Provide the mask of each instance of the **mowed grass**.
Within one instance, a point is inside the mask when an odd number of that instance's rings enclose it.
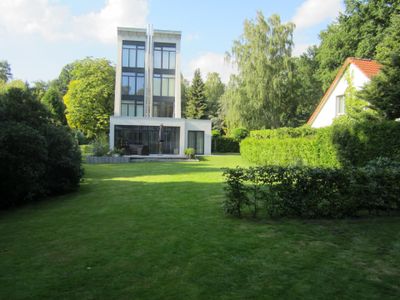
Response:
[[[400,217],[385,217],[339,220],[269,220],[257,221],[230,218],[224,215],[221,205],[224,195],[221,168],[244,165],[239,156],[217,156],[206,158],[200,162],[141,163],[114,165],[85,165],[85,180],[78,192],[9,211],[0,214],[0,299],[398,299],[400,294]]]

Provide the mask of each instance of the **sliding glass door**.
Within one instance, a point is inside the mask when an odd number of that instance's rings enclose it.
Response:
[[[188,148],[194,148],[197,155],[198,153],[199,155],[204,154],[204,131],[188,131]]]

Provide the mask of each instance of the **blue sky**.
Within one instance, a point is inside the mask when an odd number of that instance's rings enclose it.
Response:
[[[0,8],[0,60],[8,60],[11,65],[14,78],[32,82],[38,80],[49,80],[57,77],[62,67],[69,62],[89,56],[96,57],[104,57],[114,62],[116,61],[116,26],[144,27],[148,23],[152,23],[154,28],[176,30],[182,31],[182,71],[189,80],[195,68],[200,68],[204,76],[211,71],[218,71],[226,82],[230,73],[234,71],[232,67],[224,63],[223,58],[226,51],[230,50],[233,40],[238,38],[242,32],[244,19],[253,19],[258,9],[266,16],[276,13],[280,15],[283,22],[293,21],[298,26],[294,34],[295,46],[294,53],[299,54],[308,46],[319,42],[318,33],[337,17],[343,6],[343,0],[283,0],[279,1],[265,0],[204,0],[200,1],[166,0],[1,0]]]

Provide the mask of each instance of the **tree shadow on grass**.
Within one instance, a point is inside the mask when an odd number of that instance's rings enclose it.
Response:
[[[0,244],[6,251],[1,253],[0,266],[2,270],[0,298],[8,299],[30,297],[35,298],[84,298],[197,299],[233,298],[240,299],[276,297],[280,295],[286,298],[326,298],[332,296],[344,298],[355,296],[390,298],[397,293],[399,273],[395,268],[398,255],[395,238],[400,230],[400,220],[384,218],[370,222],[327,221],[323,224],[293,220],[275,220],[269,223],[260,223],[225,217],[220,204],[224,198],[223,183],[200,182],[200,181],[157,182],[114,180],[97,184],[87,183],[82,192],[46,200],[36,205],[36,210],[24,214],[25,207],[0,219]],[[379,279],[372,286],[369,276]]]

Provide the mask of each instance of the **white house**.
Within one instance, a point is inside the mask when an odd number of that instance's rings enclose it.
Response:
[[[118,28],[118,56],[116,70],[116,76],[114,114],[110,119],[110,148],[129,148],[133,154],[143,154],[142,151],[151,154],[184,155],[184,148],[194,148],[197,154],[211,155],[211,120],[191,120],[181,118],[181,72],[180,68],[181,60],[180,46],[181,42],[181,31],[153,30],[150,24],[146,29],[130,28]]]
[[[351,57],[346,59],[343,65],[338,72],[334,80],[328,89],[314,112],[311,116],[307,123],[308,124],[315,128],[323,127],[331,125],[334,119],[338,116],[346,113],[345,92],[349,85],[346,75],[348,69],[351,77],[352,83],[356,90],[360,90],[364,85],[370,81],[372,77],[378,74],[382,66],[376,61],[372,60],[353,58]]]

